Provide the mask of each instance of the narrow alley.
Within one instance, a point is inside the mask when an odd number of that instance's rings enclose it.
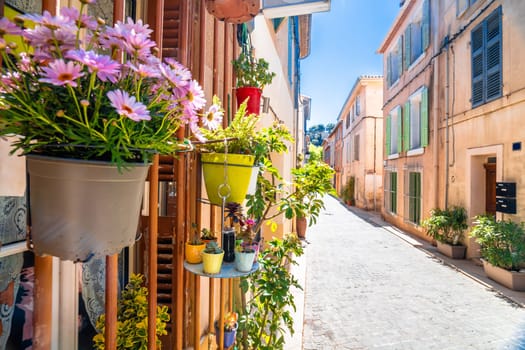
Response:
[[[326,209],[322,213],[317,224],[308,228],[304,262],[306,269],[304,286],[304,313],[303,350],[359,349],[441,349],[474,350],[525,349],[525,309],[517,303],[488,288],[486,284],[444,263],[427,249],[418,249],[408,236],[404,238],[387,230],[380,218],[354,208],[348,209],[334,198],[325,197]]]

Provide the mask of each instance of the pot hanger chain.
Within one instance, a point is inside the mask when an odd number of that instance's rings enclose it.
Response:
[[[218,196],[222,199],[221,208],[221,218],[222,216],[221,225],[221,234],[224,229],[224,218],[226,199],[230,196],[231,192],[231,188],[228,182],[227,162],[228,148],[228,140],[224,138],[224,146],[225,152],[224,150],[223,173],[223,183],[219,185],[217,190],[218,192]]]

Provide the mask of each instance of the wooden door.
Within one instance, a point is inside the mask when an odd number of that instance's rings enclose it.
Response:
[[[496,163],[484,163],[486,177],[485,186],[485,202],[486,200],[485,211],[486,213],[495,215],[496,211]]]

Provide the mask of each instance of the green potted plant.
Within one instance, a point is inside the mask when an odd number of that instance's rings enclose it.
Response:
[[[259,242],[255,240],[255,235],[253,231],[253,227],[255,226],[255,221],[252,219],[247,219],[243,218],[240,226],[240,230],[237,237],[240,241],[236,246],[235,253],[235,265],[237,270],[243,272],[247,272],[251,271],[254,263],[257,259],[257,255],[259,250]]]
[[[189,123],[192,130],[198,129],[197,113],[205,106],[204,92],[185,67],[171,59],[160,61],[155,54],[159,51],[149,37],[150,30],[140,22],[129,21],[110,27],[85,14],[87,5],[94,1],[80,1],[80,8],[62,8],[58,16],[35,14],[20,15],[15,22],[4,19],[3,31],[7,34],[21,37],[20,44],[5,43],[0,50],[2,65],[0,104],[0,136],[19,135],[11,144],[13,152],[20,150],[27,155],[27,169],[30,177],[31,235],[35,253],[54,255],[66,260],[85,260],[94,255],[111,255],[134,243],[145,181],[150,161],[155,153],[172,154],[182,147],[175,136],[179,126]],[[121,61],[110,54],[119,51],[125,53]],[[174,90],[174,77],[183,79]]]
[[[525,273],[519,272],[525,263],[525,225],[523,222],[517,223],[510,220],[496,220],[492,215],[481,215],[475,217],[474,225],[471,230],[470,235],[480,244],[484,270],[488,277],[494,280],[510,289],[521,291],[525,291]]]
[[[200,131],[204,142],[200,147],[204,179],[208,198],[212,204],[221,205],[224,197],[225,202],[242,203],[255,176],[256,181],[261,161],[261,153],[266,151],[269,146],[260,144],[260,132],[256,131],[259,118],[253,114],[246,115],[246,103],[242,103],[230,124],[224,128],[218,123],[208,123]],[[214,98],[215,104],[221,104],[218,99]]]
[[[202,262],[202,258],[201,253],[205,248],[205,243],[201,239],[195,224],[192,225],[193,233],[189,241],[185,243],[185,256],[187,262],[193,264],[197,264]]]
[[[116,343],[118,349],[143,350],[148,349],[148,336],[147,332],[148,316],[148,290],[144,285],[144,276],[139,274],[132,274],[129,282],[121,293],[117,306],[117,322],[118,322]],[[170,319],[167,306],[157,306],[156,329],[156,346],[159,350],[161,346],[160,336],[167,334],[166,326]],[[105,313],[98,318],[96,325],[97,334],[93,337],[94,349],[101,350],[105,349]]]
[[[467,220],[467,214],[465,208],[458,206],[454,206],[444,209],[435,208],[431,210],[430,217],[422,221],[422,226],[426,229],[429,236],[436,240],[438,251],[454,259],[462,259],[465,257],[466,247],[462,243],[464,232],[468,227]]]
[[[203,272],[207,274],[216,274],[220,272],[224,255],[224,250],[218,246],[216,242],[212,241],[212,242],[207,243],[205,248],[202,252],[203,268]]]
[[[205,244],[212,241],[217,241],[217,237],[214,232],[206,228],[204,228],[201,230],[201,234],[200,238]]]
[[[354,176],[350,176],[347,181],[343,187],[341,191],[341,198],[345,204],[352,206],[355,205],[355,178]]]
[[[263,88],[271,83],[276,74],[269,70],[269,63],[262,58],[258,59],[254,57],[254,56],[243,51],[239,55],[236,59],[232,61],[234,71],[236,78],[236,95],[238,106],[247,100],[247,109],[248,113],[260,114],[260,101]]]

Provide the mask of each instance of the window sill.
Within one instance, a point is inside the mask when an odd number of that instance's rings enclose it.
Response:
[[[394,159],[398,159],[399,157],[399,153],[395,153],[395,154],[388,155],[387,159],[390,160]]]
[[[423,51],[413,62],[412,61],[410,65],[407,69],[407,72],[409,72],[418,64],[423,60],[426,55],[426,51]]]
[[[407,151],[407,157],[420,155],[424,154],[424,150],[426,150],[422,147],[420,148],[414,149]]]

